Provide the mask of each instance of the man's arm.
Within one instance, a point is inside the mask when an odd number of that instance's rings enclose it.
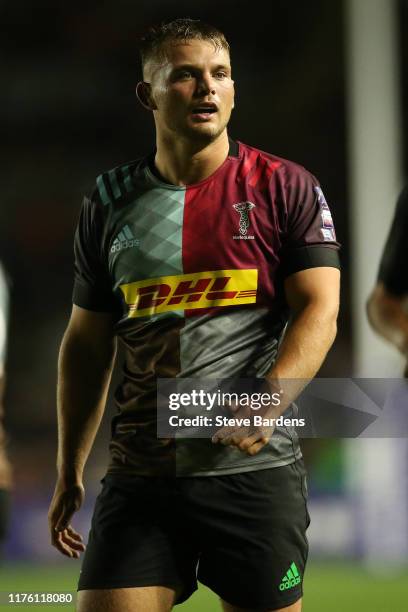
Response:
[[[408,255],[408,185],[402,191],[397,202],[393,219],[381,259],[377,282],[375,287],[367,302],[367,313],[369,321],[373,329],[396,347],[404,356],[407,362],[405,375],[408,376],[408,269],[406,264]]]
[[[92,446],[104,411],[116,350],[116,346],[113,331],[113,318],[111,314],[86,310],[74,305],[69,323],[62,342],[59,357],[57,397],[58,429],[57,483],[49,512],[49,521],[52,543],[62,553],[70,557],[79,557],[79,552],[85,549],[80,537],[69,523],[72,516],[82,503],[84,495],[82,480],[84,467]]]
[[[286,298],[292,314],[292,318],[280,348],[276,362],[266,378],[275,384],[281,380],[290,379],[312,379],[320,368],[336,336],[337,330],[337,319],[339,307],[340,273],[337,268],[320,267],[303,270],[288,277],[285,283],[285,290]]]
[[[379,281],[373,291],[367,303],[367,313],[370,324],[375,331],[398,348],[405,358],[407,362],[405,375],[408,376],[408,294],[402,295],[395,295],[388,290],[383,282]]]
[[[283,389],[282,403],[279,407],[268,409],[268,418],[277,418],[296,397],[317,372],[322,364],[335,338],[337,329],[336,324],[339,306],[340,273],[337,268],[319,267],[303,270],[291,275],[285,280],[285,290],[286,298],[292,314],[292,318],[279,351],[277,359],[272,369],[265,377],[273,392]],[[237,435],[220,436],[217,432],[215,441],[220,440],[223,444],[236,446],[250,455],[256,454],[269,441],[272,431],[261,429],[248,436],[244,437]]]

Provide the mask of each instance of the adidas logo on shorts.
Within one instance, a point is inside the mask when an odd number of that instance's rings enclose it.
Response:
[[[296,565],[293,561],[289,569],[288,569],[279,586],[279,590],[282,591],[292,588],[299,584],[301,582],[301,578],[298,570]]]
[[[140,240],[135,238],[129,226],[125,225],[119,233],[114,241],[112,246],[110,250],[113,253],[117,252],[121,250],[139,246]]]

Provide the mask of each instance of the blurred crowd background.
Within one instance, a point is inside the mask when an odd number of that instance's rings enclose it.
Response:
[[[342,245],[342,300],[338,337],[319,375],[338,378],[355,375],[355,329],[353,325],[353,261],[350,233],[358,203],[351,198],[349,151],[351,132],[348,101],[346,0],[274,0],[250,3],[242,0],[209,0],[200,4],[179,0],[119,0],[112,2],[0,1],[1,147],[0,257],[11,279],[11,311],[7,368],[6,423],[15,477],[10,535],[6,547],[6,559],[55,560],[58,554],[48,545],[45,514],[54,485],[56,441],[55,386],[58,348],[70,312],[73,271],[73,233],[83,195],[91,191],[96,176],[105,170],[148,153],[154,144],[153,121],[135,99],[134,88],[141,75],[137,47],[138,36],[153,22],[184,16],[203,19],[221,28],[230,43],[237,100],[229,131],[232,137],[303,165],[319,178],[334,217],[338,238]],[[312,552],[317,555],[359,556],[359,546],[348,528],[351,513],[347,491],[348,455],[342,440],[305,440],[303,446],[310,473],[311,512],[317,518],[311,528]],[[394,11],[401,135],[401,168],[407,171],[408,83],[408,0],[388,0]],[[87,532],[90,510],[108,459],[109,422],[115,409],[111,400],[86,473],[87,499],[84,511],[78,516],[77,526]],[[383,203],[391,217],[400,183]],[[366,15],[371,19],[372,9],[382,0],[356,0],[371,6]],[[383,243],[378,245],[378,259],[370,262],[372,279],[387,230],[384,226]],[[360,240],[370,240],[370,218],[366,218],[367,230]],[[373,186],[382,176],[372,176]],[[367,149],[367,157],[376,153]]]

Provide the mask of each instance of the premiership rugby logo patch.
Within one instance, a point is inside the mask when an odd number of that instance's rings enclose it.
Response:
[[[254,235],[248,235],[248,230],[250,226],[249,212],[254,208],[255,208],[255,204],[249,201],[244,202],[236,203],[232,205],[235,210],[239,213],[239,235],[234,235],[233,238],[235,240],[241,240],[254,239]]]
[[[220,270],[147,279],[121,285],[120,289],[129,308],[128,313],[128,318],[150,316],[166,312],[204,308],[222,307],[255,303],[256,299],[258,279],[258,269],[244,269],[242,270]]]
[[[320,206],[320,212],[322,220],[322,227],[321,232],[325,241],[336,241],[336,238],[333,221],[330,210],[322,190],[320,187],[315,186],[314,190],[317,196],[317,199]]]

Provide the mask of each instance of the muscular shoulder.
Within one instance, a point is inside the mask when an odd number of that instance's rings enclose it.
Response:
[[[289,189],[292,186],[304,182],[313,182],[317,183],[317,180],[305,167],[298,163],[278,156],[246,144],[239,142],[240,148],[240,157],[248,167],[258,164],[263,164],[265,172],[275,176],[283,186]]]

